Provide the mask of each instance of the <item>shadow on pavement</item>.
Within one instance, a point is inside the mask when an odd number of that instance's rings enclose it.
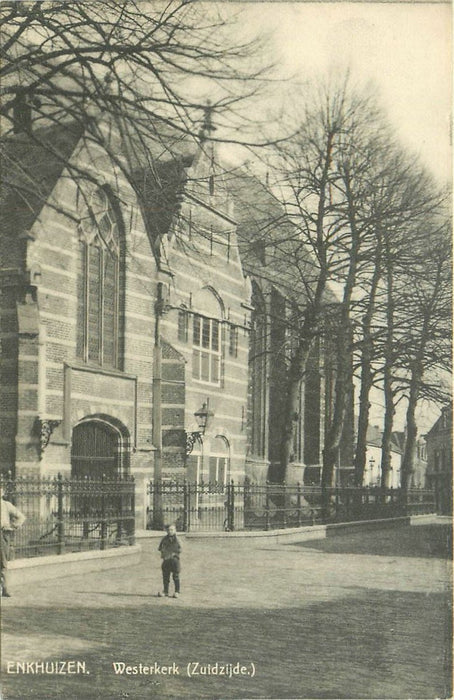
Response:
[[[169,700],[173,698],[327,698],[451,698],[451,671],[449,615],[446,595],[369,589],[339,600],[306,605],[298,599],[292,607],[276,609],[234,609],[228,606],[228,590],[224,607],[208,610],[180,605],[176,607],[142,603],[134,607],[84,609],[73,607],[6,607],[3,613],[3,665],[12,660],[43,660],[41,646],[31,640],[45,637],[47,650],[52,649],[51,659],[73,659],[85,662],[90,675],[4,675],[3,691],[5,700],[47,699],[98,700],[124,698]],[[189,678],[185,670],[189,662],[234,664],[238,661],[249,666],[255,664],[255,675],[228,677],[206,675]],[[177,665],[179,675],[115,675],[112,663]],[[65,652],[69,640],[84,650],[76,655]]]
[[[452,524],[429,524],[381,530],[374,532],[329,537],[325,539],[291,543],[287,546],[292,546],[317,549],[327,553],[340,553],[363,554],[382,556],[417,557],[430,558],[452,558]]]

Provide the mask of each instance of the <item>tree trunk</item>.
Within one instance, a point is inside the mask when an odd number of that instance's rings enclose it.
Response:
[[[316,228],[316,245],[317,256],[320,267],[315,291],[311,306],[306,311],[305,318],[299,333],[298,346],[292,359],[288,374],[287,393],[283,419],[283,429],[280,448],[280,474],[281,480],[286,481],[289,459],[292,450],[293,436],[293,416],[299,412],[299,393],[302,379],[303,379],[310,351],[315,338],[319,333],[320,321],[322,313],[323,297],[326,289],[327,277],[326,246],[324,238],[324,223],[329,175],[331,165],[335,131],[330,131],[327,135],[324,157],[323,169],[320,181],[317,207]]]
[[[352,348],[352,342],[350,324],[350,310],[352,295],[356,280],[360,242],[359,232],[357,228],[353,194],[351,190],[350,171],[345,165],[344,173],[346,193],[348,206],[347,210],[351,236],[350,258],[341,307],[337,340],[337,367],[335,388],[333,418],[326,434],[325,446],[323,454],[322,487],[328,487],[333,484],[336,464],[340,458],[339,453],[342,436],[352,370],[350,360]]]
[[[410,382],[410,389],[406,417],[406,438],[404,452],[401,464],[401,486],[404,497],[408,490],[414,466],[415,453],[417,433],[417,427],[415,415],[424,373],[424,359],[430,335],[430,326],[437,298],[440,292],[440,287],[443,278],[441,272],[442,267],[439,263],[437,269],[434,284],[431,296],[422,314],[423,321],[419,345],[414,359],[411,365]]]
[[[351,347],[344,329],[339,333],[338,356],[338,365],[335,386],[335,392],[333,416],[331,424],[328,429],[323,454],[322,487],[330,487],[335,485],[335,469],[340,457],[339,453],[349,393],[349,385],[348,356],[345,349]]]
[[[384,417],[384,425],[381,448],[382,452],[381,465],[381,487],[385,489],[389,487],[389,477],[391,466],[391,444],[395,411],[394,400],[394,396],[392,388],[391,373],[391,366],[385,366],[384,387],[385,412]]]
[[[393,387],[392,384],[392,375],[394,347],[394,272],[390,254],[390,246],[388,237],[386,238],[387,292],[387,308],[386,312],[387,322],[387,327],[385,345],[384,382],[384,396],[385,404],[384,427],[382,439],[381,480],[381,486],[384,490],[389,487],[389,477],[391,466],[391,443],[395,411]]]
[[[294,355],[291,360],[290,366],[288,372],[287,387],[283,419],[283,427],[280,448],[280,472],[278,480],[282,482],[286,480],[290,455],[293,449],[293,440],[295,417],[299,419],[301,383],[304,377],[307,363],[314,340],[318,332],[318,313],[309,313],[302,328],[299,343]]]
[[[404,452],[401,464],[401,487],[403,492],[406,493],[409,487],[412,473],[414,468],[414,464],[417,433],[418,432],[415,414],[423,375],[423,366],[421,358],[423,354],[425,343],[423,339],[418,356],[413,363],[410,380],[410,390],[406,415],[406,436]]]
[[[361,364],[361,386],[360,390],[357,441],[354,465],[354,470],[355,485],[359,487],[363,485],[367,454],[367,433],[369,422],[369,414],[371,405],[369,401],[369,395],[372,385],[372,375],[370,362],[363,357]]]
[[[406,414],[406,436],[404,453],[401,464],[401,488],[403,493],[407,492],[409,487],[414,466],[414,461],[416,444],[417,430],[417,426],[415,416],[415,412],[417,399],[410,398]]]
[[[363,344],[361,352],[361,381],[359,403],[359,408],[357,442],[354,465],[355,471],[355,485],[359,487],[363,485],[367,454],[367,433],[369,422],[369,414],[371,405],[369,401],[369,397],[373,382],[372,361],[374,348],[371,333],[372,321],[375,309],[375,303],[378,286],[381,276],[381,237],[377,233],[378,241],[376,259],[371,285],[366,313],[363,320],[362,328]]]

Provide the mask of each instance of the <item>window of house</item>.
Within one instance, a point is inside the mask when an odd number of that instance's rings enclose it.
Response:
[[[238,353],[238,327],[233,325],[230,326],[229,341],[229,355],[233,357],[237,357]]]
[[[77,275],[78,305],[76,353],[81,360],[112,368],[118,367],[119,357],[118,341],[120,333],[120,293],[120,242],[119,221],[106,190],[98,189],[85,196],[80,196],[82,214],[80,224],[78,277]]]
[[[215,384],[220,384],[221,351],[220,336],[220,324],[217,320],[196,315],[193,316],[193,377],[199,380]]]
[[[188,342],[188,312],[182,309],[178,313],[178,340],[181,342]]]

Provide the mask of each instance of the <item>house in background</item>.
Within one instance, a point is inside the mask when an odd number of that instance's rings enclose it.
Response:
[[[410,488],[425,488],[427,479],[427,469],[428,465],[427,460],[427,446],[425,436],[418,436],[416,440],[415,451],[413,462],[413,470],[410,476],[409,485]],[[395,431],[393,434],[393,441],[400,446],[401,452],[403,454],[405,446],[406,432],[404,431]]]
[[[366,462],[364,474],[364,486],[380,486],[381,482],[382,441],[382,430],[377,426],[369,426],[367,433],[367,441]],[[396,433],[393,433],[391,443],[391,464],[388,488],[398,488],[400,485],[400,473],[402,454],[403,452],[399,437]]]
[[[381,481],[382,440],[383,432],[378,426],[368,426],[367,441],[366,463],[364,475],[364,486],[379,486]],[[405,431],[393,431],[391,441],[391,467],[388,488],[399,488],[401,484],[401,479],[400,475],[402,458],[404,452],[405,442]],[[419,437],[417,440],[415,457],[414,458],[414,467],[409,484],[410,488],[424,488],[426,484],[427,461],[426,444],[424,437]]]
[[[451,515],[452,511],[453,467],[453,414],[452,405],[444,406],[440,416],[426,435],[428,468],[427,469],[427,487],[434,488],[436,495],[437,511],[442,514]]]

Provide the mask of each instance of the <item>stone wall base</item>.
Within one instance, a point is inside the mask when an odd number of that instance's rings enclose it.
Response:
[[[19,559],[9,562],[8,569],[8,586],[12,589],[18,585],[74,575],[79,575],[114,568],[134,566],[140,562],[141,556],[141,545],[136,545],[120,547],[113,549],[72,553],[50,556]]]

